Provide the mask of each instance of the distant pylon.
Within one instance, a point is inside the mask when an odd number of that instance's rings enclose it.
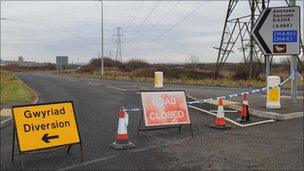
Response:
[[[122,62],[122,42],[123,44],[122,37],[124,36],[123,33],[123,29],[121,27],[117,27],[116,29],[115,27],[115,34],[112,36],[116,37],[115,43],[116,45],[116,50],[115,59],[116,61],[120,60],[118,61]]]

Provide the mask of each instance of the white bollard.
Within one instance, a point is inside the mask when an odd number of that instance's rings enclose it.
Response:
[[[267,96],[266,108],[271,109],[281,109],[280,99],[281,95],[281,91],[280,93],[281,88],[279,87],[275,87],[277,88],[268,89],[266,98]],[[267,79],[267,87],[278,86],[280,84],[281,80],[279,76],[268,76]]]
[[[157,88],[163,88],[163,72],[160,71],[156,71],[154,74],[154,87]]]

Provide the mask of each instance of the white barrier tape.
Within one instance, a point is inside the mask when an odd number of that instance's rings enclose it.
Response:
[[[285,80],[281,83],[280,82],[280,86],[281,86],[291,79],[291,75],[289,78]]]
[[[131,109],[125,109],[126,112],[132,112],[141,111],[143,109],[137,108],[133,108]]]
[[[271,89],[275,88],[280,87],[292,78],[292,74],[293,75],[296,73],[303,79],[301,75],[294,69],[293,70],[291,76],[290,76],[285,80],[279,84],[275,86],[260,88],[252,90],[250,90],[238,93],[230,94],[231,95],[217,97],[205,99],[197,100],[189,102],[186,103],[189,104],[198,104],[207,103],[209,101],[214,101],[220,99],[228,99],[236,97],[242,96],[246,93],[250,95],[252,95],[256,93],[262,93],[266,91],[267,89]],[[125,111],[132,112],[140,111],[143,109],[139,108],[133,108],[131,109],[125,109]]]
[[[300,74],[299,72],[298,75],[301,79],[302,81],[303,79],[303,78]]]
[[[294,68],[295,69],[293,69],[295,77],[294,75],[295,78],[297,74],[303,81],[303,78],[299,72]]]
[[[297,68],[293,68],[291,71],[291,79],[294,80],[295,79],[297,75],[303,80],[303,78],[300,73],[295,69]]]

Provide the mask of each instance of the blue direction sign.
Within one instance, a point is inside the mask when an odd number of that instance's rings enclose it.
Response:
[[[273,43],[296,43],[298,38],[298,31],[296,30],[285,30],[283,31],[273,31]]]
[[[253,36],[260,48],[262,52],[266,55],[295,55],[300,53],[300,7],[296,6],[297,7],[285,7],[267,8],[262,12],[255,25],[252,31]]]

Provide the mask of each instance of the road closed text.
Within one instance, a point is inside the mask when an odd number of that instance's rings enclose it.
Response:
[[[155,113],[151,112],[150,114],[150,118],[153,120],[154,119],[174,119],[183,118],[184,116],[184,112],[182,111],[171,111],[165,112],[166,111],[159,113]]]
[[[144,115],[146,126],[170,125],[177,124],[185,124],[190,123],[185,97],[185,93],[182,91],[170,91],[166,92],[145,92],[141,93],[143,106],[144,110]]]

